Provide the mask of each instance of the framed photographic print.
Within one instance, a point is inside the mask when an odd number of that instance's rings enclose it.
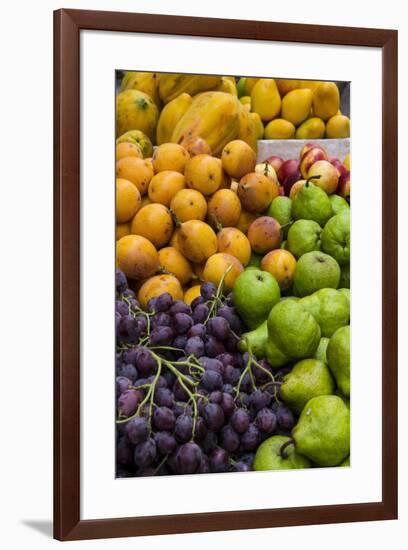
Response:
[[[59,9],[54,15],[55,339],[55,430],[54,537],[67,540],[392,519],[397,513],[397,32],[386,30]]]

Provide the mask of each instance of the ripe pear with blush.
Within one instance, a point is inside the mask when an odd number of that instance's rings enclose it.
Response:
[[[329,162],[325,160],[320,160],[322,161],[318,161],[311,166],[308,173],[308,179],[312,178],[311,181],[316,185],[322,189],[328,194],[331,194],[335,192],[339,181],[339,175],[337,169]],[[321,176],[315,180],[313,176]]]
[[[306,179],[309,171],[312,165],[319,161],[323,160],[328,161],[328,156],[325,150],[319,146],[316,146],[306,151],[301,158],[300,163],[300,170],[302,177]]]
[[[350,198],[350,172],[347,172],[347,174],[340,176],[338,184],[336,191],[337,194],[346,199]]]

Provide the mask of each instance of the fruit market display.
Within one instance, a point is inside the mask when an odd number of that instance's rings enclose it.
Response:
[[[236,79],[228,77],[141,73],[126,73],[117,97],[116,186],[116,370],[117,477],[123,477],[342,466],[350,463],[350,159],[330,158],[323,147],[312,142],[303,146],[298,159],[283,159],[273,155],[257,165],[256,142],[263,122],[288,122],[299,129],[290,137],[308,135],[297,131],[317,117],[323,122],[324,132],[337,132],[338,97],[330,83],[311,83],[266,79]]]

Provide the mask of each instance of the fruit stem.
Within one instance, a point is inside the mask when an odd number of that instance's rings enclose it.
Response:
[[[321,177],[321,175],[317,175],[309,177],[308,177],[305,183],[305,186],[308,187],[309,187],[309,182],[312,180],[316,179],[320,179]]]
[[[286,448],[291,445],[295,445],[295,443],[293,439],[291,438],[283,444],[280,449],[280,455],[283,459],[287,459],[288,458],[288,454],[286,452]]]

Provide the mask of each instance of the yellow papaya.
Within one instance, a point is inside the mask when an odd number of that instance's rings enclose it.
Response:
[[[348,117],[344,115],[335,115],[327,121],[326,128],[326,138],[345,138],[350,136],[350,121]]]
[[[277,79],[276,79],[276,83],[280,94],[283,99],[284,94],[285,95],[292,90],[300,88],[300,80]]]
[[[257,138],[259,140],[263,139],[264,135],[264,126],[260,117],[257,113],[252,113],[251,111],[250,116],[253,120],[253,122],[255,126]]]
[[[221,77],[221,81],[214,89],[214,91],[220,91],[228,93],[230,93],[235,96],[238,97],[237,87],[236,86],[235,79],[232,77],[227,77],[223,76],[225,77]]]
[[[266,139],[291,139],[295,137],[295,133],[296,129],[294,125],[290,122],[282,118],[278,118],[271,121],[266,125],[264,133]]]
[[[276,83],[274,79],[259,79],[253,88],[251,94],[251,111],[258,113],[262,121],[269,121],[279,115],[281,107],[281,98]]]
[[[162,103],[159,96],[157,86],[158,79],[156,73],[146,72],[139,72],[127,71],[124,75],[121,84],[120,90],[123,91],[129,89],[135,89],[145,93],[150,96],[159,108],[161,107]]]
[[[130,130],[137,129],[146,134],[150,139],[154,139],[158,117],[158,108],[150,96],[138,90],[132,89],[128,89],[118,94],[116,98],[116,131],[118,136]]]
[[[160,98],[166,103],[172,100],[182,93],[187,93],[192,96],[200,92],[210,90],[216,87],[221,81],[221,76],[201,75],[177,74],[162,74],[160,76],[158,85]]]
[[[132,143],[138,145],[142,152],[143,158],[148,158],[152,156],[153,152],[153,148],[151,140],[142,131],[138,130],[130,130],[119,136],[116,140],[116,144],[124,142]]]
[[[241,105],[238,99],[230,93],[212,91],[201,93],[193,99],[192,104],[178,122],[173,132],[171,141],[182,144],[184,140],[189,141],[199,138],[203,139],[208,145],[211,151],[214,156],[220,155],[224,146],[230,141],[237,138],[240,130],[240,115]]]
[[[156,131],[156,138],[157,146],[170,141],[175,127],[177,123],[192,104],[192,98],[188,93],[183,93],[164,106],[160,114]]]
[[[239,139],[245,142],[256,152],[257,150],[257,143],[258,135],[256,124],[254,120],[251,116],[245,105],[240,104],[240,125],[239,129],[238,138]]]

